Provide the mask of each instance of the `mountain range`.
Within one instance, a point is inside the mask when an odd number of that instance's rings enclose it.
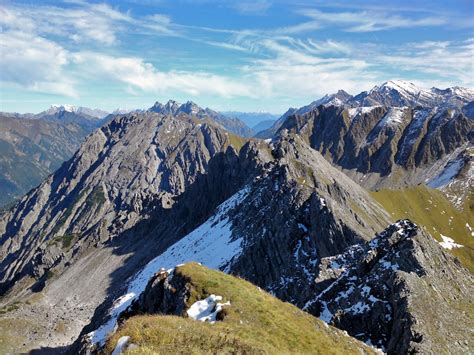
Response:
[[[100,122],[70,158],[0,216],[0,323],[4,329],[5,349],[66,353],[110,352],[128,348],[156,352],[174,348],[207,353],[221,348],[234,352],[312,351],[330,349],[344,353],[382,351],[392,354],[415,353],[469,353],[473,347],[473,247],[472,158],[474,90],[468,89],[421,89],[407,82],[391,81],[353,97],[342,90],[299,109],[290,109],[268,129],[251,138],[239,120],[189,102],[156,103],[148,110],[112,115],[103,120],[86,116],[87,122]],[[76,110],[65,108],[37,119],[9,118],[15,122],[42,122],[55,125],[63,116],[68,125],[78,125]],[[205,268],[219,269],[234,278]],[[172,339],[167,345],[158,339]],[[213,324],[197,323],[200,318]],[[290,337],[296,344],[289,349]]]
[[[110,113],[102,110],[70,105],[53,105],[48,109],[37,114],[0,113],[1,126],[0,131],[0,193],[0,208],[11,205],[18,198],[40,183],[45,177],[56,170],[62,163],[71,158],[75,151],[79,148],[85,137],[99,127],[113,119],[115,116],[127,114],[131,112],[143,112],[144,110],[132,110],[118,109]],[[191,102],[182,105],[171,100],[166,104],[155,103],[148,111],[171,115],[186,114],[193,115],[201,119],[207,117],[218,123],[224,128],[241,136],[248,137],[253,136],[253,131],[237,118],[223,115],[208,108],[204,109]]]

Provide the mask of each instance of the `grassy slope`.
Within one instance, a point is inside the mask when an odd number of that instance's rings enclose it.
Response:
[[[106,353],[111,353],[120,337],[127,335],[131,337],[131,343],[139,346],[132,351],[139,354],[176,353],[266,353],[278,354],[285,353],[340,354],[361,353],[362,348],[368,353],[375,352],[363,344],[288,303],[284,303],[246,281],[217,271],[211,270],[194,263],[190,263],[178,268],[175,273],[183,275],[190,280],[192,287],[191,295],[188,301],[188,307],[197,300],[203,299],[211,294],[222,295],[225,301],[230,301],[231,306],[225,308],[225,316],[223,321],[219,321],[214,324],[205,323],[182,317],[154,315],[135,316],[127,320],[107,343]]]
[[[454,255],[474,274],[474,239],[465,223],[467,223],[474,228],[474,220],[473,211],[467,206],[461,211],[457,210],[445,196],[442,192],[420,185],[420,186],[401,189],[387,190],[382,190],[371,193],[374,198],[390,213],[394,220],[405,218],[409,218],[419,225],[423,226],[436,240],[441,241],[441,234],[454,239],[456,243],[463,245],[464,247],[448,250]]]

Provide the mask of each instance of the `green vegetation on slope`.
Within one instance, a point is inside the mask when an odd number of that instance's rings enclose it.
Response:
[[[372,349],[292,305],[279,300],[247,281],[201,266],[195,262],[176,268],[175,273],[189,280],[191,291],[187,306],[191,306],[195,301],[203,299],[212,294],[223,296],[223,302],[230,301],[231,305],[225,308],[221,315],[222,321],[211,324],[177,316],[147,315],[134,316],[124,322],[117,332],[106,344],[106,353],[111,353],[121,336],[130,336],[130,342],[138,347],[133,349],[133,354],[206,353],[263,353],[278,354],[287,353],[328,354],[375,353]]]
[[[452,204],[441,191],[433,189],[420,185],[420,186],[401,189],[387,189],[371,192],[372,196],[390,213],[394,220],[405,218],[409,218],[419,225],[423,227],[438,241],[442,241],[441,235],[451,238],[457,243],[464,246],[460,248],[454,248],[448,251],[460,259],[458,260],[474,274],[474,239],[471,235],[470,227],[474,227],[473,215],[471,210],[468,207],[461,211],[455,208]]]

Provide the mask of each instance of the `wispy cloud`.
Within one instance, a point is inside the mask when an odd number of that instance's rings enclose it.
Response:
[[[454,42],[448,41],[426,41],[406,44],[403,48],[391,48],[389,52],[380,52],[373,55],[372,60],[376,63],[384,65],[388,65],[400,71],[407,71],[430,74],[435,76],[434,80],[443,80],[446,82],[458,82],[468,86],[474,86],[474,43],[471,38],[466,40]]]
[[[255,0],[253,1],[242,1],[236,2],[233,6],[236,10],[242,14],[251,15],[262,15],[266,14],[267,10],[272,6],[271,2],[266,0]]]
[[[97,4],[79,0],[68,1],[72,7],[65,8],[54,6],[41,5],[37,6],[24,5],[8,6],[0,6],[0,26],[40,36],[56,36],[77,43],[96,43],[109,46],[117,44],[119,33],[126,32],[129,27],[141,28],[150,30],[157,34],[174,35],[175,31],[171,28],[172,23],[168,16],[159,14],[138,18],[132,17],[129,12],[123,12],[105,3]]]
[[[280,41],[264,40],[259,44],[272,54],[270,58],[256,60],[253,64],[243,68],[247,75],[256,78],[260,93],[265,96],[286,97],[317,97],[324,94],[333,92],[343,88],[349,91],[355,91],[361,87],[369,87],[375,83],[377,75],[371,68],[370,64],[364,60],[345,58],[325,58],[313,50],[319,46],[309,43],[314,48],[306,48],[300,44],[294,45],[286,44]]]
[[[447,19],[440,16],[431,16],[416,18],[393,15],[380,11],[339,12],[325,12],[315,9],[303,9],[297,11],[301,15],[310,18],[311,20],[296,25],[280,28],[275,32],[293,34],[311,31],[325,27],[332,26],[337,26],[348,32],[370,32],[401,28],[409,28],[435,26],[443,25],[447,23]]]

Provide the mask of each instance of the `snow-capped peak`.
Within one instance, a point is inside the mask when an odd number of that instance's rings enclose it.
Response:
[[[55,112],[62,111],[71,112],[75,112],[77,111],[77,107],[73,105],[67,104],[62,105],[54,104],[53,104],[48,111],[57,111]]]
[[[384,83],[380,86],[376,86],[372,89],[371,89],[369,93],[378,92],[388,90],[396,90],[396,91],[408,94],[414,95],[418,95],[418,94],[425,89],[423,89],[410,82],[402,80],[391,80]]]
[[[416,94],[423,90],[414,84],[410,82],[401,80],[392,80],[385,83],[385,86],[388,87],[398,90],[402,90],[408,92],[412,92],[410,93]]]

